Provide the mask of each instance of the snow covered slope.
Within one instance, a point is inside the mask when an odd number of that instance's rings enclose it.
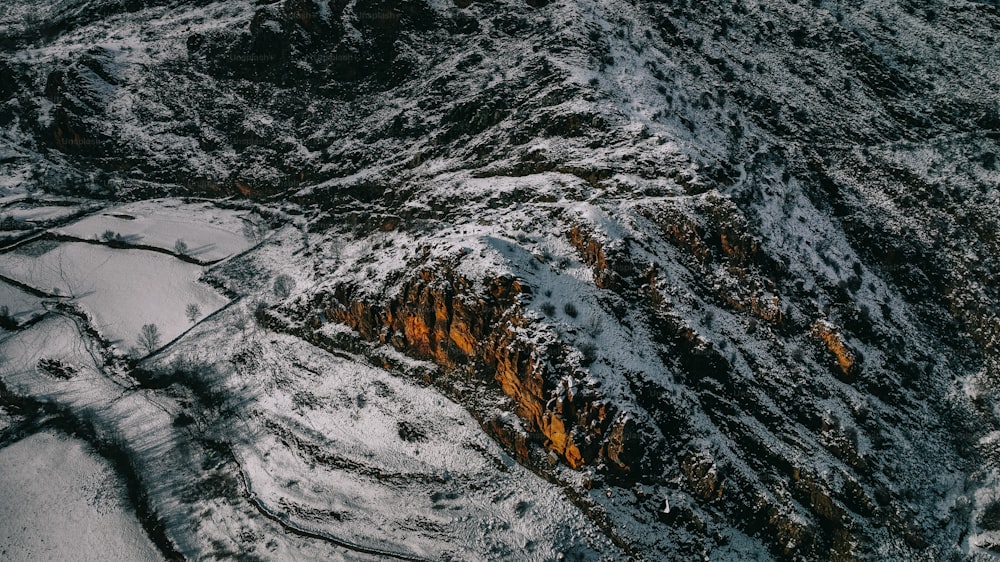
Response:
[[[248,199],[278,232],[261,245],[212,269],[210,279],[253,304],[252,321],[282,334],[266,345],[282,347],[292,336],[430,385],[464,407],[511,456],[567,493],[576,511],[553,511],[552,519],[584,519],[610,542],[588,541],[583,555],[650,559],[988,559],[1000,553],[1000,467],[996,449],[1000,272],[998,133],[1000,129],[1000,11],[989,1],[677,0],[447,0],[73,1],[12,0],[0,12],[0,144],[3,199],[34,190],[123,200],[192,195]],[[255,442],[233,434],[231,449],[253,464],[262,503],[290,505],[288,518],[341,502],[260,475],[276,466],[302,471],[270,432],[292,431],[312,447],[336,449],[365,433],[341,435],[339,426],[308,439],[301,427],[363,414],[346,406],[285,414]],[[405,552],[439,555],[450,540],[458,557],[501,555],[465,535],[423,530]],[[290,388],[311,384],[319,402],[333,398],[291,354]],[[238,402],[251,420],[285,404],[279,396]],[[178,342],[189,356],[220,347],[194,330]],[[378,463],[396,463],[400,452],[382,443],[368,449]],[[563,536],[540,548],[547,553],[573,541]],[[209,382],[231,389],[228,370]],[[313,527],[339,526],[328,512]],[[25,216],[2,226],[15,234]]]
[[[80,442],[70,441],[48,433],[39,433],[0,450],[0,486],[7,508],[0,524],[0,551],[7,560],[115,560],[125,562],[140,560],[162,560],[138,521],[124,507],[126,500],[116,494],[113,470],[91,457]],[[23,541],[25,524],[32,528],[31,541]]]

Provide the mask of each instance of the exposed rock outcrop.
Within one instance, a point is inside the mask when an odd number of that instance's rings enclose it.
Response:
[[[401,285],[394,295],[383,301],[362,295],[351,285],[341,285],[318,300],[325,318],[354,328],[364,339],[389,345],[412,356],[433,361],[447,371],[464,373],[472,377],[489,376],[511,401],[529,436],[533,436],[573,468],[604,460],[617,471],[632,471],[641,455],[634,422],[622,416],[596,392],[580,382],[581,375],[559,361],[559,345],[551,334],[533,338],[536,328],[522,313],[522,301],[530,299],[531,289],[510,275],[490,277],[478,284],[445,268],[426,268]],[[503,424],[491,421],[484,425],[519,456],[526,456],[525,438]]]
[[[839,373],[845,381],[850,382],[856,378],[859,370],[858,354],[847,344],[837,327],[824,320],[818,320],[811,326],[811,333],[821,341],[835,360]]]

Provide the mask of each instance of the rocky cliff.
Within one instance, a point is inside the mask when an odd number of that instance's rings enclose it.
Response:
[[[582,373],[569,367],[561,356],[565,350],[553,333],[538,335],[538,324],[525,317],[523,303],[531,300],[531,289],[512,276],[495,277],[473,282],[441,265],[433,269],[424,269],[403,284],[388,302],[362,297],[350,285],[339,285],[330,292],[316,295],[312,303],[320,306],[308,324],[317,329],[330,320],[352,327],[368,341],[386,344],[417,358],[430,360],[444,369],[487,385],[496,385],[512,400],[513,408],[524,424],[519,436],[505,434],[511,430],[494,417],[489,427],[500,439],[512,439],[524,443],[516,453],[524,461],[529,461],[526,443],[534,440],[575,468],[605,460],[622,472],[631,471],[641,455],[638,442],[625,436],[626,419],[618,419],[616,408],[600,398],[599,392],[585,386]]]

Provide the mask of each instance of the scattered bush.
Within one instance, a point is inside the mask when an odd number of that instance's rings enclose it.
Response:
[[[555,314],[556,308],[551,302],[545,302],[540,305],[540,309],[546,316],[551,318]]]
[[[588,342],[586,342],[579,345],[579,349],[583,356],[581,363],[582,367],[588,367],[596,361],[597,357],[597,346]]]
[[[247,318],[246,311],[240,307],[236,307],[235,314],[232,325],[245,336],[247,335],[247,329],[249,325]]]
[[[428,439],[425,431],[421,428],[413,424],[406,421],[400,421],[397,423],[398,435],[403,441],[410,442],[424,442]]]
[[[563,308],[565,314],[572,318],[576,318],[579,314],[577,309],[573,303],[566,303]]]
[[[76,368],[57,359],[43,358],[37,362],[37,368],[41,371],[58,378],[63,379],[70,379],[78,372]]]
[[[265,325],[267,310],[267,304],[263,301],[257,301],[250,303],[249,308],[258,325],[263,326]]]
[[[273,287],[273,291],[276,296],[280,298],[285,299],[289,297],[294,289],[295,283],[293,278],[286,274],[280,274],[275,279]]]
[[[119,233],[111,230],[105,230],[101,236],[101,240],[103,241],[113,248],[124,248],[127,244],[126,238]]]

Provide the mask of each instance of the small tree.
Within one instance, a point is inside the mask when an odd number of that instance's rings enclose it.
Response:
[[[180,255],[188,255],[189,248],[185,241],[181,239],[177,239],[174,246],[175,251]]]
[[[2,305],[0,308],[0,328],[9,329],[14,329],[17,327],[17,323],[13,316],[10,313],[9,307],[6,305]]]
[[[275,279],[273,287],[274,294],[280,298],[285,299],[290,296],[295,284],[294,279],[290,276],[286,274],[280,274]]]
[[[108,242],[115,240],[119,235],[114,231],[109,229],[104,231],[101,236],[101,239]]]
[[[138,343],[141,348],[145,350],[147,354],[151,353],[159,346],[160,338],[160,334],[158,328],[155,324],[146,324],[141,327],[138,339]]]
[[[201,315],[200,307],[196,303],[192,303],[187,305],[186,310],[185,308],[186,315],[190,322],[194,323]]]
[[[249,325],[247,317],[247,311],[242,307],[236,307],[232,324],[235,328],[241,332],[244,338],[247,336],[247,329]]]

